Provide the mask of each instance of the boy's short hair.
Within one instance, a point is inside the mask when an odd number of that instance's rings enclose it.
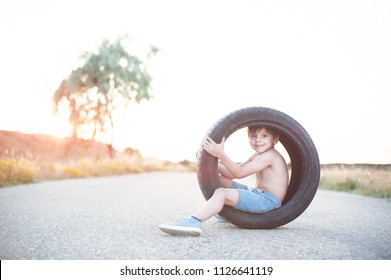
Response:
[[[261,125],[257,125],[259,126],[249,126],[248,129],[248,136],[249,136],[253,133],[255,133],[260,130],[263,129],[265,129],[267,133],[269,133],[273,135],[273,139],[274,138],[279,136],[278,132],[271,128],[267,126]]]

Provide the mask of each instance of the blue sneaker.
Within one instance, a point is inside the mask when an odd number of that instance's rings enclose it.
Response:
[[[214,216],[215,220],[219,222],[227,222],[227,220],[218,214],[217,214],[215,215]]]
[[[194,217],[190,216],[190,217],[184,219],[180,221],[176,222],[172,224],[163,224],[159,226],[160,230],[161,230],[166,233],[173,235],[195,236],[197,236],[201,234],[202,230],[202,222]]]

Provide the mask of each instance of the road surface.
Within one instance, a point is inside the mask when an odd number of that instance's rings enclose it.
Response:
[[[110,177],[54,181],[4,188],[0,188],[0,259],[7,259],[114,260],[169,260],[250,259],[279,260],[376,259],[391,259],[391,201],[338,192],[319,190],[310,206],[300,217],[288,224],[274,230],[249,230],[241,229],[229,223],[222,223],[212,219],[205,223],[203,234],[198,237],[179,237],[167,235],[158,229],[158,224],[176,220],[190,214],[203,204],[204,200],[198,185],[195,173],[154,172]]]

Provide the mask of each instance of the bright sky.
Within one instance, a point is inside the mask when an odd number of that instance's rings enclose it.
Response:
[[[391,163],[391,94],[391,0],[263,1],[236,0],[231,1],[115,0],[89,1],[57,0],[14,0],[0,2],[0,73],[1,81],[0,104],[0,129],[59,135],[70,135],[65,119],[52,117],[51,97],[54,91],[76,66],[81,52],[95,50],[103,38],[115,39],[126,33],[139,46],[155,45],[162,50],[150,63],[150,73],[153,78],[153,99],[140,105],[131,105],[129,112],[119,115],[114,145],[121,150],[128,146],[139,149],[143,155],[176,161],[186,159],[195,160],[195,154],[205,133],[215,121],[234,110],[250,106],[272,107],[288,114],[304,126],[311,136],[317,148],[322,163],[340,162],[351,163]],[[230,145],[226,151],[234,157],[239,157],[242,147]],[[239,137],[246,158],[247,139]]]

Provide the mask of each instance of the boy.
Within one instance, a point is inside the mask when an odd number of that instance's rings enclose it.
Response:
[[[235,163],[228,157],[224,151],[225,137],[220,144],[215,143],[211,138],[207,137],[203,145],[206,151],[220,160],[218,167],[222,188],[216,189],[212,197],[193,215],[178,222],[171,224],[163,224],[158,227],[162,230],[167,233],[175,235],[199,235],[202,231],[202,223],[220,212],[225,204],[245,212],[254,213],[264,213],[280,207],[288,189],[288,171],[285,161],[278,151],[273,147],[279,141],[279,135],[270,128],[262,126],[248,127],[249,143],[256,153],[246,161],[240,164]],[[255,173],[257,177],[255,188],[250,190],[245,186],[232,180],[246,177]]]

